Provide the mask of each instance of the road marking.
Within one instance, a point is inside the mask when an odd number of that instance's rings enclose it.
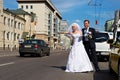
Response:
[[[0,64],[0,67],[3,66],[14,64],[16,63],[14,62],[10,62],[8,63]]]

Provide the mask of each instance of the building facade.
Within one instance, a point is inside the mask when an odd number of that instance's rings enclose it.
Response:
[[[48,43],[50,47],[54,49],[56,47],[56,43],[58,43],[58,36],[57,32],[58,32],[60,26],[60,22],[62,18],[60,13],[59,12],[54,6],[51,2],[50,0],[17,0],[18,4],[18,8],[21,8],[26,11],[30,13],[34,13],[36,14],[36,18],[35,23],[36,24],[35,27],[35,38],[39,39],[43,39],[44,40]]]
[[[34,16],[33,18],[32,15],[27,12],[26,12],[21,9],[14,10],[4,9],[3,6],[3,0],[0,0],[0,37],[1,35],[0,42],[0,50],[10,50],[12,51],[18,49],[19,45],[19,40],[22,38],[26,38],[26,34],[25,36],[23,36],[25,31],[27,33],[30,35],[30,34],[33,35],[34,33],[35,28],[34,27],[34,22],[33,24],[34,20]]]
[[[34,35],[35,31],[35,24],[34,23],[36,16],[34,13],[29,13],[27,12],[22,9],[17,9],[15,10],[8,10],[13,13],[14,13],[14,14],[19,16],[23,18],[24,20],[25,18],[25,26],[23,30],[24,30],[22,35],[21,38],[25,40],[27,37],[28,36],[30,38],[34,38],[32,36]]]
[[[59,37],[60,35],[60,40],[59,45],[60,49],[66,49],[64,50],[70,49],[71,45],[70,44],[70,39],[64,34],[60,34]],[[69,25],[67,21],[66,20],[62,20],[60,24],[60,26],[59,31],[62,32],[67,32],[68,30]]]
[[[112,26],[114,22],[114,19],[110,20],[107,20],[105,24],[105,31],[112,32],[113,31],[113,27]],[[120,21],[119,19],[118,24],[117,30],[120,31]]]
[[[105,31],[111,32],[112,30],[112,26],[114,22],[114,19],[110,20],[107,20],[105,24]]]
[[[118,31],[120,31],[120,10],[116,10],[115,13],[114,19],[108,20],[106,21],[105,26],[105,31],[114,31],[112,30],[116,29],[115,27],[117,24],[117,32]]]
[[[3,13],[1,18],[0,33],[1,38],[0,39],[0,49],[7,50],[11,50],[11,51],[17,48],[18,48],[19,44],[18,43],[18,39],[20,39],[24,30],[25,24],[25,19],[12,13],[7,9],[3,9]]]

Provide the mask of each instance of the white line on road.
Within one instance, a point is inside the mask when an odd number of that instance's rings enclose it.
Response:
[[[10,62],[8,63],[0,64],[0,67],[3,66],[14,64],[16,63],[14,62]]]

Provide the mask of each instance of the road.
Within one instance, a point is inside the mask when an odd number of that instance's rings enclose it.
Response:
[[[108,62],[99,62],[99,64],[101,71],[96,73],[97,72],[81,73],[68,73],[64,72],[66,63],[67,62],[68,52],[58,52],[56,53],[52,53],[51,56],[39,57],[34,57],[29,56],[23,57],[19,57],[19,55],[5,56],[0,57],[0,80],[115,80],[115,76],[110,74],[109,75],[108,66]]]

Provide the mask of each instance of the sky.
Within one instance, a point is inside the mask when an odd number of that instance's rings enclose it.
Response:
[[[60,13],[61,13],[62,17],[63,20],[67,20],[69,24],[69,25],[75,22],[79,24],[82,29],[84,27],[83,22],[86,19],[90,20],[90,26],[99,30],[103,31],[105,28],[104,26],[106,21],[109,20],[114,19],[114,15],[116,10],[120,10],[120,0],[51,0],[53,4]],[[3,0],[3,4],[4,8],[15,9],[19,8],[18,7],[18,2],[17,4],[16,0]],[[97,19],[98,23],[96,26],[95,22]]]

